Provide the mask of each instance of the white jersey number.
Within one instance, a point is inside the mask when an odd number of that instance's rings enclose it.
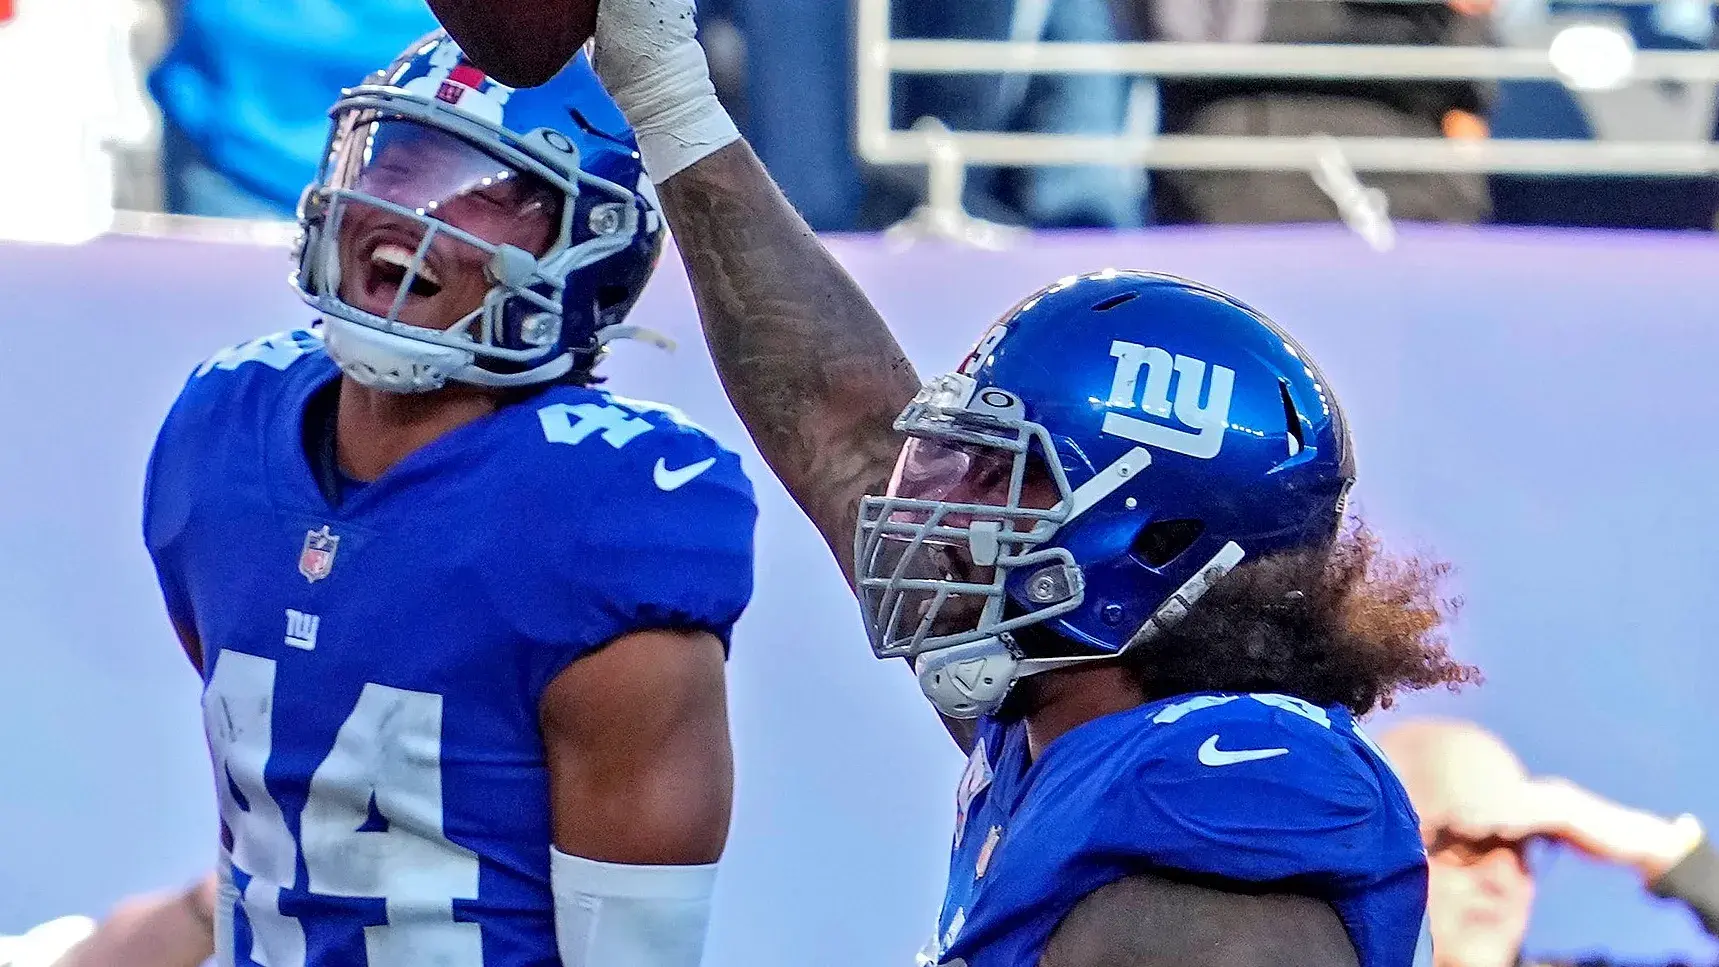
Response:
[[[559,403],[546,406],[538,410],[538,418],[549,442],[576,445],[597,434],[614,449],[621,449],[637,437],[654,428],[649,421],[628,415],[627,411],[617,406],[588,403],[573,405]]]
[[[232,865],[251,877],[240,900],[253,930],[250,958],[264,967],[304,967],[305,933],[296,919],[279,913],[279,893],[295,884],[296,862],[302,853],[308,875],[308,892],[327,896],[384,898],[388,923],[365,928],[368,967],[479,967],[482,963],[480,926],[453,921],[452,901],[478,895],[479,861],[473,852],[450,841],[444,835],[441,764],[442,696],[368,683],[339,731],[334,747],[312,776],[296,842],[263,780],[271,747],[276,661],[239,652],[221,651],[204,695],[204,717],[214,761],[221,816],[233,835]],[[219,938],[223,964],[231,964],[231,934]],[[384,829],[367,830],[373,806],[386,822]]]
[[[258,363],[283,372],[296,361],[310,352],[320,343],[320,336],[313,332],[295,331],[265,336],[240,345],[224,349],[201,364],[193,376],[202,377],[216,370],[232,371],[247,363]]]

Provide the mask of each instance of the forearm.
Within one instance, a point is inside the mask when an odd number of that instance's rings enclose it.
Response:
[[[1719,938],[1719,859],[1699,821],[1689,814],[1672,819],[1616,803],[1561,778],[1532,781],[1527,785],[1529,822],[1493,828],[1511,835],[1543,835],[1569,845],[1597,859],[1633,868],[1653,893],[1679,899],[1692,908],[1709,933]]]
[[[660,188],[663,205],[692,282],[706,338],[726,390],[765,458],[844,560],[858,497],[885,484],[901,442],[891,427],[896,416],[919,388],[918,376],[874,307],[782,195],[749,146],[741,140],[670,177]]]

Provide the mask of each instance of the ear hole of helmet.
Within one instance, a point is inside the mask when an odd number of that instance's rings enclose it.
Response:
[[[1203,534],[1205,527],[1204,522],[1196,519],[1176,519],[1153,522],[1142,528],[1132,544],[1131,553],[1150,568],[1160,569],[1172,563],[1191,547]]]

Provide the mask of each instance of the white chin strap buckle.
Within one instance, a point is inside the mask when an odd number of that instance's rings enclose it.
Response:
[[[362,385],[386,392],[401,394],[423,393],[439,389],[456,373],[475,364],[475,353],[454,348],[434,345],[336,318],[326,318],[324,322],[326,351],[346,375]]]
[[[1003,642],[994,637],[979,641],[923,653],[915,659],[914,666],[923,693],[942,715],[957,719],[971,719],[995,713],[1002,705],[1018,675],[1018,661]]]

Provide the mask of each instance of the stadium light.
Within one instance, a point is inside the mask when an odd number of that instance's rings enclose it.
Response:
[[[1550,63],[1569,87],[1580,90],[1597,91],[1618,89],[1626,85],[1635,75],[1637,56],[1636,47],[1630,35],[1616,25],[1595,23],[1578,23],[1562,28],[1551,41],[1547,53]]]

